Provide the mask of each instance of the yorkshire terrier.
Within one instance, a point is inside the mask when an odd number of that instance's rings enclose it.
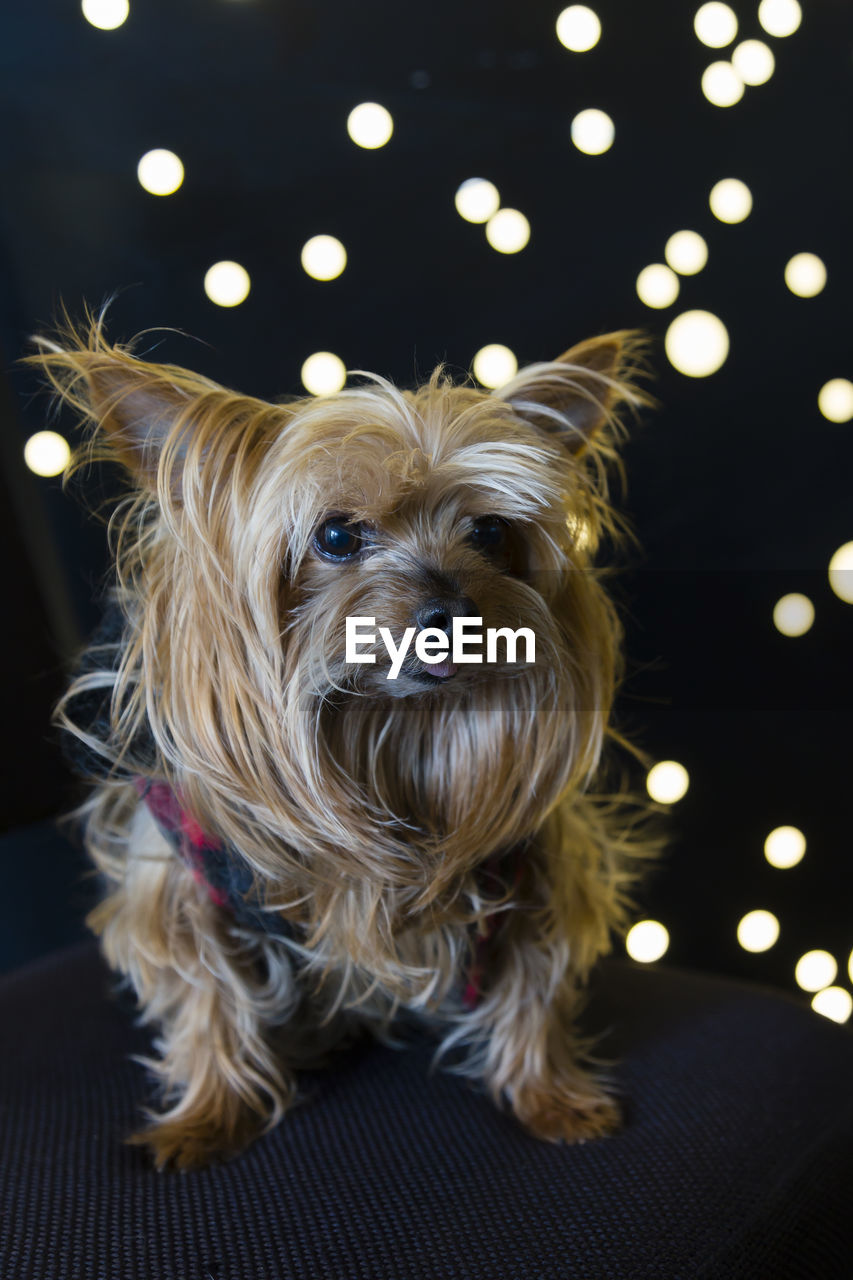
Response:
[[[110,521],[117,576],[110,609],[57,713],[95,785],[83,807],[86,845],[105,883],[104,898],[88,918],[110,966],[126,976],[156,1037],[159,1106],[131,1141],[148,1145],[158,1166],[192,1167],[235,1152],[278,1122],[297,1098],[296,1069],[359,1027],[390,1040],[394,1018],[422,1020],[440,1040],[436,1056],[482,1084],[540,1139],[578,1141],[608,1133],[619,1121],[612,1083],[590,1061],[575,1024],[587,974],[628,919],[628,893],[645,843],[627,795],[602,790],[603,747],[620,736],[608,721],[621,667],[621,630],[595,552],[626,530],[607,492],[625,414],[643,404],[636,335],[623,331],[584,341],[553,361],[529,365],[495,392],[454,384],[442,367],[413,391],[369,373],[333,395],[270,403],[236,393],[181,367],[148,362],[109,342],[97,322],[39,342],[38,361],[59,393],[92,427],[85,457],[103,456],[124,466],[133,487]],[[453,647],[461,629],[470,655],[473,624],[497,640],[478,661]],[[536,651],[512,640],[531,632]]]

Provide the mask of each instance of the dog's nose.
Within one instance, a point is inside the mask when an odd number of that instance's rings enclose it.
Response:
[[[454,617],[479,617],[476,605],[469,596],[460,595],[431,598],[416,612],[416,621],[419,629],[435,628],[451,635]]]

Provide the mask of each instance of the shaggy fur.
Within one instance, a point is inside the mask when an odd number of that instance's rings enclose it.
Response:
[[[619,669],[620,627],[593,557],[622,527],[608,499],[608,474],[620,433],[617,410],[639,406],[635,335],[619,332],[583,343],[552,362],[531,365],[494,393],[452,384],[441,369],[413,392],[373,375],[333,396],[274,405],[234,393],[182,368],[146,362],[108,341],[95,323],[40,342],[37,360],[61,395],[93,428],[87,452],[124,463],[134,487],[111,525],[124,634],[116,664],[92,656],[58,708],[59,722],[105,762],[85,809],[87,846],[105,881],[105,897],[90,919],[110,965],[127,976],[157,1037],[160,1103],[139,1135],[160,1165],[192,1166],[232,1152],[281,1118],[296,1096],[295,1067],[357,1028],[387,1036],[396,1013],[415,1012],[437,1031],[440,1055],[483,1083],[530,1131],[548,1140],[579,1140],[606,1133],[618,1120],[606,1082],[585,1066],[573,1027],[584,979],[626,917],[627,891],[644,844],[628,799],[595,791]],[[373,616],[397,638],[435,598],[453,615],[474,604],[486,627],[533,627],[538,644],[534,664],[499,661],[433,678],[412,653],[393,682],[381,647],[375,665],[346,664],[345,617]],[[205,892],[139,801],[138,777],[167,781],[193,819],[253,869],[257,901],[290,922],[288,939],[241,927]],[[323,555],[317,532],[334,516],[360,532],[359,552],[345,561]],[[75,720],[75,699],[95,689],[109,698],[109,730],[98,736]],[[499,547],[478,544],[474,521],[497,517]],[[475,972],[480,996],[473,1005],[461,995]],[[137,758],[140,739],[153,743],[154,757]]]

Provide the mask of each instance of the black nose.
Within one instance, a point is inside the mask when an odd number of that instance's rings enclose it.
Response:
[[[454,595],[431,598],[417,612],[415,616],[419,629],[434,628],[442,631],[449,635],[452,631],[453,619],[457,617],[476,617],[480,616],[473,600],[467,596]]]

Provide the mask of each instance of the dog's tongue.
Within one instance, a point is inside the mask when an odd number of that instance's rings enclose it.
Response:
[[[456,664],[450,661],[444,661],[440,663],[427,665],[425,669],[433,676],[442,679],[449,678],[456,674],[458,668]]]

